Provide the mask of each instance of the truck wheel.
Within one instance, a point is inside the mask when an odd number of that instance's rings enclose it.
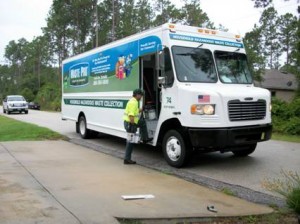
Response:
[[[8,109],[7,112],[7,114],[10,114],[11,113]]]
[[[240,150],[232,151],[235,156],[241,157],[245,157],[249,155],[255,151],[257,144],[255,143],[256,144],[251,144],[246,146],[246,148]]]
[[[180,131],[176,130],[169,130],[165,135],[163,141],[163,149],[164,157],[168,164],[171,166],[179,168],[185,165],[189,158],[190,154],[189,144],[185,141],[184,140],[183,135]]]
[[[28,114],[28,109],[26,112],[25,110],[25,114]]]
[[[5,115],[6,112],[4,108],[3,107],[3,112]]]
[[[83,116],[82,115],[79,119],[79,132],[82,138],[84,139],[88,139],[89,137],[90,132],[87,128],[86,118]]]

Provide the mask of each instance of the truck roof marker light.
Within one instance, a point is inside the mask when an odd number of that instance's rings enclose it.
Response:
[[[202,29],[198,29],[199,34],[200,33],[203,33],[205,31]]]
[[[169,27],[170,32],[176,33],[174,32],[176,32],[175,29],[175,25],[174,24],[170,24]]]
[[[237,39],[240,39],[241,37],[241,35],[235,35],[236,40]]]
[[[209,30],[205,30],[205,33],[208,34],[211,32]]]
[[[215,35],[217,34],[217,31],[212,31],[212,34]]]

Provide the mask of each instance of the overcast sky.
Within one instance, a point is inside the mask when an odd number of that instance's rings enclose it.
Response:
[[[23,37],[30,42],[33,38],[42,34],[41,28],[46,26],[45,20],[53,0],[0,0],[0,64],[3,64],[4,60],[3,55],[4,55],[5,47],[9,42],[11,40],[17,40]],[[255,23],[258,23],[262,10],[263,9],[255,9],[251,0],[200,0],[201,6],[204,12],[206,12],[211,21],[217,26],[220,24],[224,25],[231,32],[244,35],[246,32],[251,31]],[[291,0],[286,2],[282,0],[274,0],[276,9],[278,10],[279,14],[283,14],[287,12],[290,12],[296,15],[297,0]],[[171,0],[175,5],[181,0]]]

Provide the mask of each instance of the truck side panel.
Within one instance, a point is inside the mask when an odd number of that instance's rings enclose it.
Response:
[[[141,81],[139,57],[147,54],[156,52],[161,45],[161,39],[157,36],[153,35],[149,35],[140,39],[128,41],[110,49],[104,49],[100,48],[89,55],[85,54],[81,57],[76,56],[73,60],[69,59],[64,62],[62,70],[63,82],[62,114],[63,118],[78,121],[79,115],[84,113],[87,123],[87,128],[93,130],[125,138],[126,134],[124,130],[122,118],[126,104],[132,95],[132,90],[140,87]]]

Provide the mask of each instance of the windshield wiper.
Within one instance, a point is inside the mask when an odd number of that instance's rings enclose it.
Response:
[[[183,53],[177,54],[175,55],[185,56],[189,56],[193,55],[192,52],[198,49],[204,45],[202,44],[200,44],[200,45],[195,48],[194,48],[189,52],[187,53]]]

